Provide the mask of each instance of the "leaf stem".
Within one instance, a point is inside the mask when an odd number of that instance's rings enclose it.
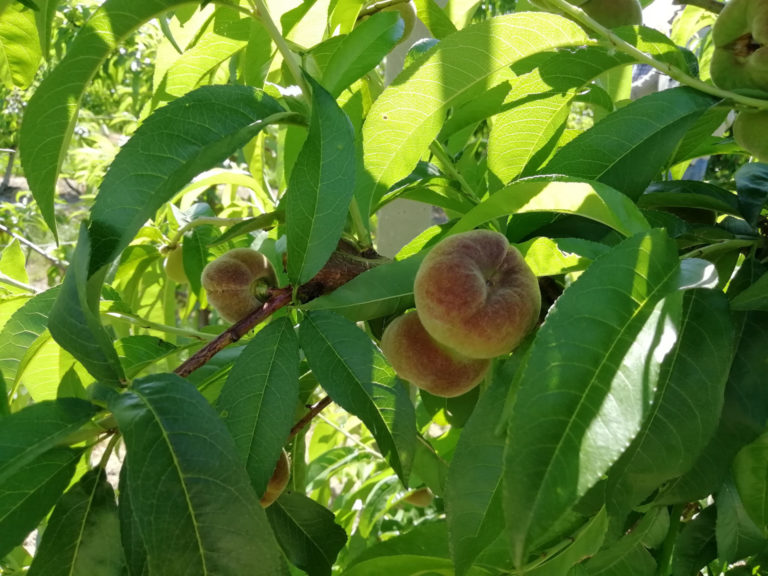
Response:
[[[729,240],[725,240],[700,248],[691,251],[684,254],[680,257],[681,259],[692,258],[699,258],[714,253],[736,249],[756,245],[758,241],[757,239],[733,239]]]
[[[722,89],[691,76],[682,70],[672,65],[658,60],[637,48],[621,38],[612,31],[599,23],[588,15],[580,8],[571,4],[566,0],[548,0],[548,4],[554,6],[581,24],[598,33],[606,39],[619,51],[631,56],[637,61],[648,65],[669,76],[680,83],[714,96],[731,100],[738,103],[763,109],[768,109],[768,100],[753,98]]]
[[[0,272],[0,283],[4,283],[26,291],[36,295],[39,291],[34,287],[14,279]]]
[[[311,93],[304,79],[303,73],[294,53],[293,53],[272,19],[263,0],[249,0],[249,2],[255,10],[258,17],[275,43],[278,50],[282,55],[297,84],[300,88],[305,98],[309,102],[309,96]]]
[[[356,235],[363,248],[367,249],[372,247],[372,240],[369,231],[364,222],[357,199],[353,197],[350,203],[349,211],[353,227]]]
[[[466,180],[455,167],[453,160],[441,143],[436,140],[430,144],[430,150],[435,157],[440,161],[441,169],[449,176],[458,182],[463,196],[474,205],[478,204],[476,193]]]
[[[120,312],[108,311],[105,315],[122,322],[148,329],[154,330],[167,333],[194,338],[201,340],[208,341],[215,339],[217,335],[198,331],[185,329],[158,323],[138,317],[134,315]]]
[[[0,231],[2,231],[42,256],[63,271],[68,267],[68,262],[60,260],[47,254],[45,250],[34,243],[15,233],[5,226],[0,223]]]

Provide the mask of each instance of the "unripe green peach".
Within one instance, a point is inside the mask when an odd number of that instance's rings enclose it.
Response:
[[[430,506],[434,500],[434,496],[430,489],[425,487],[412,491],[403,498],[403,502],[407,503],[413,506],[422,508]]]
[[[454,397],[464,394],[482,381],[490,365],[490,360],[468,358],[435,341],[426,331],[419,320],[419,316],[414,310],[397,318],[386,327],[381,340],[381,349],[398,375],[419,388],[439,397]]]
[[[719,15],[712,29],[712,37],[715,48],[710,65],[710,72],[712,79],[717,86],[728,90],[748,89],[768,92],[768,3],[764,0],[730,0]]]
[[[412,0],[403,0],[380,8],[376,4],[376,2],[372,3],[363,10],[360,20],[361,22],[367,18],[372,14],[379,12],[390,11],[395,11],[399,13],[404,23],[403,33],[398,43],[402,43],[409,38],[414,26],[417,16],[417,10],[415,5]]]
[[[486,230],[474,230],[447,237],[435,246],[423,261],[415,277],[414,288],[415,305],[424,328],[435,340],[469,358],[490,358],[510,353],[537,324],[541,305],[541,298],[537,279],[518,250],[510,245],[502,234]]]
[[[183,252],[181,246],[177,246],[168,252],[164,262],[164,268],[168,278],[180,284],[185,284],[189,282],[183,264]]]
[[[581,4],[580,8],[599,23],[608,28],[613,28],[628,25],[638,25],[642,24],[642,7],[639,0],[588,0]]]
[[[290,476],[290,461],[286,451],[282,450],[280,457],[277,462],[274,472],[268,483],[266,490],[260,501],[261,505],[265,508],[271,505],[283,492],[287,486]]]
[[[266,289],[276,285],[276,277],[273,267],[267,258],[259,252],[248,248],[240,248],[231,250],[207,265],[202,272],[201,282],[206,291],[210,303],[225,320],[235,323],[263,305],[263,295]]]
[[[733,125],[733,132],[734,138],[738,144],[753,156],[768,163],[768,110],[752,112],[741,112],[737,117]]]

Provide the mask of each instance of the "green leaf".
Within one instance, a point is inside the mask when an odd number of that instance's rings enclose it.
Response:
[[[149,576],[146,550],[135,513],[132,506],[127,477],[128,467],[128,459],[124,458],[119,478],[119,491],[120,497],[118,511],[120,526],[120,533],[126,567],[128,576]]]
[[[597,553],[601,546],[608,528],[608,515],[603,507],[573,538],[570,545],[540,566],[525,572],[531,576],[560,576],[566,574],[574,566]]]
[[[88,264],[91,257],[91,244],[88,231],[82,224],[77,245],[57,298],[50,313],[48,329],[58,344],[78,359],[95,379],[107,384],[118,385],[125,379],[122,368],[110,335],[101,323],[99,312],[100,291],[108,268],[104,266],[89,278]]]
[[[42,55],[38,32],[35,21],[35,12],[19,3],[13,2],[0,5],[0,79],[8,89],[15,87],[24,89],[30,86],[38,69]]]
[[[23,541],[28,534],[37,527],[62,494],[74,475],[77,463],[83,454],[83,450],[58,447],[41,454],[14,474],[0,482],[0,558],[4,556]]]
[[[332,292],[311,301],[302,307],[306,310],[330,310],[355,321],[368,320],[388,316],[403,311],[413,305],[413,283],[416,272],[423,258],[422,255],[382,264],[361,274]]]
[[[449,467],[445,491],[446,514],[452,553],[458,576],[465,574],[476,558],[504,528],[504,520],[501,505],[501,486],[505,436],[497,431],[497,425],[501,420],[510,379],[503,374],[496,374],[489,389],[484,392],[463,430]]]
[[[715,506],[709,506],[684,526],[677,539],[672,565],[672,576],[696,576],[702,568],[717,557],[716,535],[715,530],[717,511]]]
[[[768,436],[764,435],[741,449],[733,460],[733,474],[734,482],[744,506],[750,517],[761,530],[765,530],[768,525]]]
[[[20,282],[24,284],[29,284],[29,279],[26,270],[26,257],[21,248],[20,242],[16,239],[12,239],[10,243],[3,248],[0,257],[0,273],[12,279]],[[3,284],[0,290],[10,295],[28,294],[28,290],[8,284]]]
[[[542,170],[548,173],[567,174],[571,176],[599,181],[609,185],[636,199],[665,166],[680,140],[697,119],[717,102],[714,98],[687,87],[679,87],[655,93],[635,101],[607,116],[588,131],[578,136],[557,152],[553,158]]]
[[[287,269],[289,277],[294,284],[303,284],[314,276],[322,267],[336,248],[346,222],[349,204],[354,190],[355,170],[355,153],[354,130],[347,116],[328,92],[308,76],[304,75],[312,86],[312,111],[308,133],[291,175],[285,199],[287,238]]]
[[[143,335],[131,335],[116,341],[115,347],[127,378],[133,378],[146,368],[178,350],[175,346],[155,336]]]
[[[664,359],[652,406],[639,434],[610,471],[606,490],[609,514],[622,519],[635,505],[640,503],[664,482],[683,474],[692,466],[715,432],[722,407],[724,390],[731,364],[730,347],[733,335],[727,300],[722,292],[711,290],[686,291],[677,347]]]
[[[735,314],[733,318],[734,338],[731,350],[735,351],[725,389],[723,408],[716,432],[689,471],[680,478],[670,483],[658,499],[659,503],[667,504],[688,502],[705,497],[718,489],[725,479],[733,458],[742,447],[756,439],[764,430],[765,423],[768,418],[768,390],[765,386],[764,367],[768,361],[768,312],[748,312]],[[747,261],[738,274],[731,282],[731,289],[738,284],[747,283],[756,275],[763,272],[761,267],[752,267]]]
[[[471,210],[451,229],[451,233],[457,233],[473,229],[479,225],[497,218],[519,213],[540,212],[553,212],[578,215],[604,224],[627,236],[648,230],[649,226],[643,215],[627,197],[613,188],[596,182],[567,181],[536,178],[534,179],[517,181],[499,191]]]
[[[380,12],[373,15],[357,26],[341,41],[331,57],[323,73],[322,83],[333,97],[338,97],[344,89],[377,66],[382,60],[399,41],[403,33],[403,25],[402,20],[397,12]]]
[[[529,352],[509,424],[508,448],[505,458],[505,513],[511,534],[515,563],[522,566],[529,547],[543,537],[608,470],[640,429],[658,380],[659,365],[676,340],[675,302],[662,299],[675,289],[679,265],[675,245],[660,229],[628,238],[592,264],[560,297],[550,311]]]
[[[100,410],[97,406],[82,400],[71,398],[66,398],[53,401],[38,402],[0,420],[0,484],[47,451],[66,442],[69,437],[87,423]]]
[[[669,517],[666,508],[655,508],[646,513],[622,538],[597,553],[584,564],[585,572],[590,576],[654,576],[657,572],[657,564],[654,558],[648,550],[651,546],[649,540],[661,528],[666,535],[669,525]]]
[[[298,340],[291,321],[285,317],[272,322],[257,333],[238,357],[227,378],[216,404],[216,409],[229,430],[257,495],[263,495],[272,476],[282,449],[288,438],[296,409],[299,392],[299,357]]]
[[[652,209],[673,207],[702,209],[740,216],[741,214],[737,198],[730,192],[709,183],[689,180],[679,180],[674,181],[654,183],[638,199],[638,207],[645,209]]]
[[[418,65],[406,68],[373,104],[363,127],[363,164],[366,173],[358,175],[355,194],[365,217],[389,188],[411,172],[442,128],[448,109],[460,102],[472,99],[505,79],[507,68],[516,62],[535,53],[559,47],[588,44],[584,31],[573,23],[556,15],[521,13],[493,18],[460,31],[445,38]]]
[[[350,321],[327,311],[309,312],[300,326],[300,342],[310,366],[318,381],[335,403],[359,418],[372,433],[380,450],[400,478],[406,483],[416,449],[417,435],[414,409],[404,383],[398,379],[379,349],[374,346],[369,337]]]
[[[304,571],[310,576],[329,576],[338,554],[347,542],[346,532],[335,522],[334,513],[301,493],[285,493],[266,509],[267,516],[278,540],[291,563]]]
[[[56,225],[54,217],[54,199],[57,179],[75,124],[81,99],[93,76],[110,53],[142,24],[163,13],[187,2],[187,0],[148,0],[138,5],[132,0],[106,0],[85,24],[67,50],[66,55],[38,87],[25,110],[25,121],[21,127],[19,148],[23,166],[30,188],[46,222],[56,237]]]
[[[740,293],[732,300],[731,305],[734,310],[755,310],[768,311],[768,272],[766,272],[750,286]]]
[[[29,349],[46,333],[49,314],[60,291],[60,287],[54,287],[34,296],[15,312],[5,324],[0,332],[0,370],[10,386],[12,391],[15,387],[17,375],[21,363]]]
[[[456,32],[456,28],[445,12],[435,0],[414,0],[414,3],[417,8],[417,14],[418,18],[435,38],[440,40]]]
[[[5,379],[1,370],[0,373],[0,420],[1,420],[10,415],[9,396]]]
[[[740,168],[735,175],[735,182],[738,194],[737,194],[742,213],[747,222],[752,225],[756,225],[759,219],[762,209],[768,201],[768,164],[760,163],[748,163]]]
[[[558,239],[554,240],[546,237],[538,237],[516,246],[525,259],[527,264],[537,277],[544,276],[554,276],[586,269],[591,262],[591,259],[569,250],[568,239]]]
[[[121,576],[123,572],[123,562],[117,508],[114,491],[107,481],[105,469],[99,467],[89,471],[61,497],[49,519],[41,542],[28,573],[31,576]]]
[[[114,398],[110,405],[125,440],[129,465],[127,480],[130,501],[147,553],[149,572],[172,576],[200,575],[239,576],[244,574],[287,575],[287,570],[266,518],[239,459],[233,440],[213,409],[191,384],[175,375],[160,374],[135,381],[130,389]]]
[[[212,24],[192,47],[185,52],[169,67],[155,92],[154,99],[168,101],[182,96],[199,86],[202,80],[217,69],[225,61],[244,48],[249,38],[253,19],[249,17],[240,18],[241,14],[230,7],[218,7],[212,19]]]
[[[285,111],[278,102],[258,90],[243,86],[221,85],[200,88],[156,111],[146,120],[116,157],[103,181],[91,212],[90,230],[93,247],[90,269],[91,274],[114,259],[125,248],[148,219],[195,175],[215,165],[246,143],[271,122],[284,117]]]
[[[719,559],[731,563],[761,552],[768,547],[768,541],[761,530],[750,517],[732,479],[728,479],[714,496],[717,509],[716,532],[716,537]]]

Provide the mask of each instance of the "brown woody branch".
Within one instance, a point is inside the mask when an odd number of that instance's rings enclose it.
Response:
[[[294,437],[315,417],[326,407],[331,404],[332,400],[329,396],[325,396],[315,404],[309,408],[309,411],[291,428],[288,440],[292,439]]]

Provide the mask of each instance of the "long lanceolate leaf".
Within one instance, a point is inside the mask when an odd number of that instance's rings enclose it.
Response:
[[[558,300],[538,333],[530,351],[510,419],[504,481],[505,512],[512,539],[513,557],[519,566],[525,561],[528,550],[568,513],[581,496],[605,474],[640,429],[659,376],[659,365],[676,340],[676,324],[680,311],[679,299],[661,300],[675,290],[679,267],[675,244],[660,230],[630,237],[594,263]]]
[[[213,409],[192,385],[175,375],[153,375],[135,382],[131,389],[113,399],[111,407],[125,440],[129,464],[127,479],[131,507],[146,551],[149,573],[167,576],[241,576],[245,574],[262,574],[266,576],[285,576],[288,572],[267,520],[240,461],[233,440]]]
[[[54,205],[55,185],[74,127],[82,96],[91,79],[105,58],[131,33],[142,24],[163,13],[187,2],[187,0],[148,0],[137,3],[133,0],[107,0],[87,22],[67,51],[67,55],[38,88],[27,106],[19,143],[22,162],[31,190],[48,225],[55,234]]]
[[[241,86],[228,85],[202,87],[160,109],[148,118],[116,157],[103,181],[91,213],[90,229],[92,248],[90,270],[91,274],[115,258],[130,242],[143,224],[167,201],[196,175],[214,166],[246,143],[271,121],[284,120],[285,111],[277,101],[258,90]]]
[[[406,388],[391,369],[381,353],[365,335],[351,322],[329,311],[310,312],[301,324],[300,333],[300,344],[316,377],[333,401],[359,418],[371,432],[381,451],[397,474],[406,482],[416,449],[417,441],[415,413]]]
[[[449,108],[490,88],[501,79],[500,75],[512,64],[535,53],[558,47],[590,44],[582,28],[559,16],[539,13],[520,13],[491,19],[453,34],[441,41],[420,66],[408,68],[376,101],[369,112],[363,130],[364,165],[366,172],[358,176],[355,193],[362,210],[370,211],[387,189],[410,173],[441,129]]]

